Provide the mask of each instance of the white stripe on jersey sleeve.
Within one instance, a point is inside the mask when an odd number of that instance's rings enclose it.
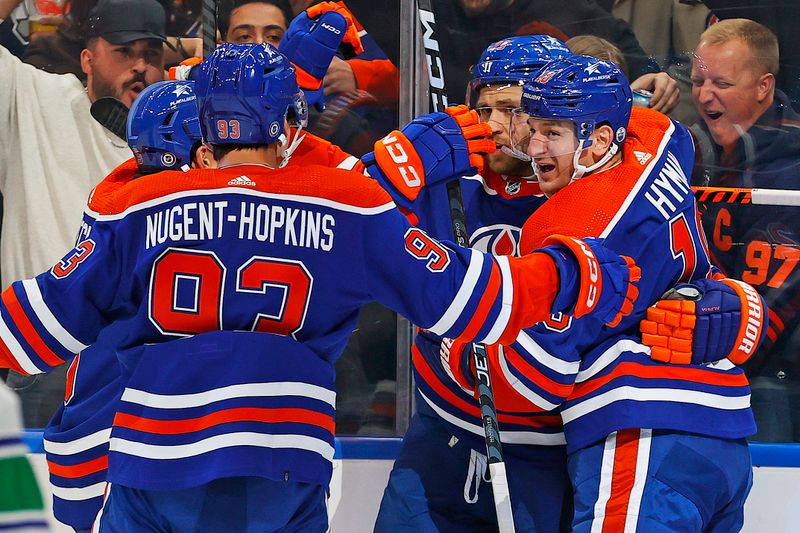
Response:
[[[60,487],[51,483],[52,492],[54,496],[66,501],[81,501],[103,496],[107,483],[105,482],[100,482],[95,484],[84,487],[76,488],[68,488]]]
[[[599,395],[580,402],[564,410],[561,414],[564,425],[585,415],[598,410],[617,401],[626,400],[641,402],[648,401],[693,404],[705,407],[726,410],[737,410],[750,408],[750,395],[738,396],[733,397],[693,390],[669,388],[640,388],[629,386],[623,386],[608,391]]]
[[[75,455],[109,442],[111,432],[111,428],[105,428],[89,435],[67,442],[57,442],[48,440],[44,440],[44,447],[47,452],[55,455],[66,456]]]
[[[510,386],[521,395],[536,406],[548,411],[554,410],[559,405],[546,400],[541,396],[533,391],[525,385],[513,374],[509,368],[505,355],[504,347],[500,344],[499,349],[499,361],[502,373]]]
[[[352,170],[360,160],[352,155],[349,156],[337,165],[336,168],[348,170]]]
[[[517,444],[534,445],[557,446],[566,444],[565,437],[563,432],[550,433],[531,431],[500,431],[500,439],[503,444]],[[443,410],[439,407],[421,392],[421,396],[438,415],[446,421],[469,432],[484,438],[485,435],[483,427],[476,424],[472,424],[449,413]]]
[[[21,368],[28,374],[40,374],[44,372],[43,370],[38,368],[28,356],[25,351],[11,332],[5,322],[7,316],[0,316],[0,337],[10,351]]]
[[[21,282],[28,298],[30,304],[37,316],[48,332],[52,336],[67,350],[71,353],[77,354],[86,349],[87,346],[75,339],[57,320],[45,303],[38,284],[35,279],[28,279]]]
[[[521,331],[516,340],[516,341],[524,351],[528,355],[532,356],[535,360],[547,368],[561,375],[570,376],[578,374],[580,363],[579,361],[568,362],[554,356],[545,350],[529,335],[525,331]]]
[[[440,319],[432,326],[426,329],[436,335],[444,336],[452,327],[463,311],[474,291],[483,268],[483,254],[475,250],[470,250],[470,263],[461,286],[457,292],[456,296]]]
[[[136,389],[126,388],[121,397],[121,401],[142,405],[153,408],[171,409],[200,407],[219,401],[236,398],[252,397],[297,396],[322,401],[334,408],[336,393],[323,387],[302,382],[267,382],[265,383],[255,383],[237,384],[196,393],[167,395],[152,393]]]
[[[485,344],[495,344],[503,333],[508,325],[512,310],[514,289],[512,276],[507,256],[497,256],[495,258],[501,271],[502,291],[502,296],[501,309],[493,326],[489,333],[483,341]]]
[[[324,440],[305,435],[293,434],[271,434],[252,432],[237,432],[217,435],[184,445],[155,445],[132,441],[115,437],[111,439],[110,450],[116,452],[143,458],[162,460],[192,457],[221,449],[242,446],[249,446],[278,449],[299,449],[311,451],[317,453],[327,460],[332,462],[334,454],[334,448]]]
[[[610,347],[597,358],[590,366],[590,367],[579,372],[576,379],[577,384],[583,382],[593,377],[604,369],[618,359],[622,352],[628,352],[650,354],[650,348],[644,345],[629,339],[622,339]]]

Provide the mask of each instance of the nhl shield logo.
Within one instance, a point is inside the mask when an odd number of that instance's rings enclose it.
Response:
[[[521,184],[517,181],[507,181],[505,185],[505,192],[510,195],[515,195],[519,193],[521,189]]]

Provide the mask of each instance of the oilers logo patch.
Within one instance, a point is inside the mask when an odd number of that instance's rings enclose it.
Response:
[[[478,228],[472,235],[470,241],[471,247],[482,252],[497,255],[518,255],[518,249],[520,232],[520,228],[505,224],[497,224]]]
[[[166,167],[170,167],[174,165],[177,161],[176,156],[170,152],[166,152],[161,155],[160,159],[162,165]]]

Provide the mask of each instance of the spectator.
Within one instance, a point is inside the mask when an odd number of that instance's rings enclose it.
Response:
[[[565,43],[574,54],[582,55],[586,55],[609,61],[613,63],[620,68],[627,77],[629,74],[624,56],[620,50],[612,43],[603,38],[592,35],[579,35],[571,38]]]
[[[702,176],[695,185],[800,189],[800,130],[797,126],[800,116],[792,110],[786,95],[775,88],[778,69],[779,48],[775,35],[763,25],[747,19],[728,19],[713,25],[702,34],[692,62],[693,99],[702,120],[693,127],[703,151]],[[797,213],[793,208],[712,203],[703,205],[702,216],[713,258],[726,274],[752,284],[765,298],[770,308],[769,339],[745,367],[753,388],[752,400],[759,430],[754,440],[785,441],[800,440],[799,393],[800,354],[796,332],[800,319],[795,301],[800,284],[795,266],[800,255]]]
[[[776,81],[777,87],[788,94],[796,111],[800,108],[800,48],[797,44],[797,24],[800,19],[800,2],[789,0],[767,0],[756,2],[748,0],[703,0],[704,4],[711,10],[715,18],[723,19],[746,18],[759,22],[775,33],[780,47],[780,60],[781,68]]]
[[[277,48],[293,17],[291,8],[285,0],[234,0],[223,3],[218,16],[218,29],[223,42],[238,43],[256,43],[260,44],[266,42]]]
[[[101,0],[92,11],[87,47],[81,52],[81,65],[88,78],[86,89],[75,76],[50,74],[24,64],[0,46],[0,64],[4,73],[0,81],[0,189],[4,199],[4,222],[0,239],[0,261],[3,282],[29,277],[55,263],[59,258],[59,251],[70,247],[87,197],[92,187],[113,168],[129,157],[128,145],[90,117],[90,104],[103,96],[115,96],[128,105],[145,86],[162,78],[165,10],[154,0]],[[11,388],[26,389],[22,396],[25,424],[31,427],[44,427],[63,396],[65,378],[63,373],[32,383],[14,373],[8,377]]]
[[[564,41],[575,35],[592,34],[605,38],[620,48],[624,54],[633,79],[631,88],[649,90],[655,93],[652,102],[652,107],[662,112],[671,109],[678,100],[677,84],[666,74],[659,72],[659,67],[648,59],[630,28],[622,21],[615,19],[592,0],[488,0],[480,2],[465,0],[442,0],[433,4],[437,21],[448,21],[437,26],[439,44],[442,55],[446,89],[450,103],[462,102],[463,87],[467,84],[468,67],[490,43],[511,35],[547,34]]]
[[[89,15],[98,0],[65,0],[63,9],[65,13],[63,19],[54,32],[40,35],[31,42],[22,56],[23,61],[46,71],[59,74],[73,74],[85,83],[86,75],[81,66],[80,59],[81,51],[85,48],[89,31]],[[164,62],[166,66],[171,66],[191,56],[201,55],[202,45],[201,39],[169,37],[170,44],[165,49]],[[187,25],[186,15],[174,10],[171,2],[160,1],[167,11],[168,21],[174,21],[166,25],[167,35],[182,35]]]
[[[709,11],[699,0],[613,0],[608,0],[606,8],[616,17],[626,21],[635,33],[642,47],[648,55],[656,60],[661,68],[676,80],[681,91],[680,101],[669,115],[688,125],[697,121],[698,117],[691,98],[691,85],[689,72],[691,67],[690,54],[697,44],[701,33],[706,28]]]

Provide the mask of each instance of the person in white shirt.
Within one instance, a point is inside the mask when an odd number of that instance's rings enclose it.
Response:
[[[32,276],[58,261],[63,250],[71,247],[75,239],[74,228],[78,225],[90,191],[111,170],[131,156],[127,144],[92,118],[89,106],[100,97],[113,96],[129,106],[145,86],[163,79],[165,30],[165,11],[156,0],[100,0],[90,13],[87,46],[81,53],[81,65],[88,78],[86,87],[73,75],[50,74],[23,63],[0,45],[0,157],[0,190],[4,204],[2,231],[0,235],[0,272],[3,284]],[[65,374],[57,373],[35,382],[11,373],[8,384],[21,393],[25,424],[30,427],[44,427],[63,397]]]

